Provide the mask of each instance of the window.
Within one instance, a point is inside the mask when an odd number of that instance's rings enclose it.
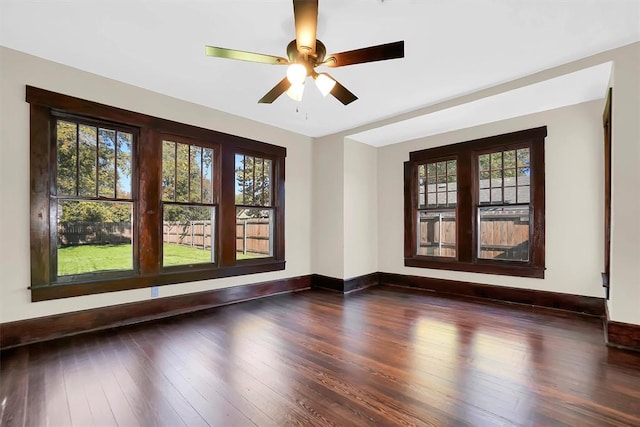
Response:
[[[409,153],[411,159],[405,163],[405,265],[410,266],[542,278],[544,274],[544,142],[546,127],[539,128]]]
[[[94,123],[71,117],[54,117],[53,121],[55,128],[55,184],[50,196],[50,205],[55,212],[56,225],[51,231],[55,246],[52,251],[51,273],[54,279],[60,282],[70,281],[79,276],[99,272],[116,276],[118,272],[130,272],[134,270],[133,244],[134,231],[132,225],[134,202],[132,179],[134,173],[132,159],[135,130],[117,128],[111,125]]]
[[[284,162],[286,150],[281,147],[115,108],[27,86],[27,100],[31,105],[31,290],[33,301],[278,270],[284,269]]]
[[[418,165],[419,196],[418,209],[417,246],[416,255],[447,257],[456,257],[456,215],[457,193],[456,183],[457,177],[457,161],[453,159]]]
[[[235,158],[236,174],[235,189],[237,241],[236,246],[236,259],[240,260],[245,259],[269,257],[273,256],[273,244],[274,212],[271,195],[271,182],[272,160],[243,154],[236,154]]]
[[[179,138],[174,137],[170,140],[162,139],[162,178],[163,226],[162,267],[216,262],[215,222],[218,188],[214,189],[214,149],[193,143],[175,142]]]

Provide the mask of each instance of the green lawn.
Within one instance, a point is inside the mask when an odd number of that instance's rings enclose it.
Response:
[[[133,269],[132,256],[132,245],[127,244],[119,245],[88,245],[59,248],[58,253],[58,275],[62,276],[109,270],[129,270]],[[164,244],[163,249],[164,254],[163,265],[168,266],[210,262],[211,258],[210,251],[173,244]],[[238,253],[236,259],[245,259],[260,257],[249,254],[245,255]]]

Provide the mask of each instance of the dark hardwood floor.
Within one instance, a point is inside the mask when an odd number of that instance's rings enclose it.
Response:
[[[640,425],[640,354],[605,347],[601,319],[558,311],[436,295],[422,291],[380,286],[347,295],[317,290],[277,296],[133,326],[57,340],[6,351],[1,354],[1,425],[12,426],[166,425],[265,426],[388,425],[423,426],[564,425],[571,426]]]

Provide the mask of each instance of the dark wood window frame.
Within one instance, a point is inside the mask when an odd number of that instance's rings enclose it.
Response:
[[[285,269],[284,225],[285,190],[284,185],[286,148],[237,136],[172,121],[97,103],[33,87],[26,86],[26,100],[30,105],[30,191],[31,293],[32,301],[37,301],[217,278],[281,270]],[[137,140],[134,146],[134,161],[138,176],[132,178],[134,189],[134,259],[134,271],[116,278],[99,273],[84,275],[71,282],[57,280],[51,276],[55,253],[52,249],[52,228],[51,191],[55,170],[52,166],[53,125],[59,115],[68,115],[123,127],[135,129]],[[216,161],[219,189],[216,231],[217,237],[217,255],[215,264],[202,264],[166,269],[162,269],[162,196],[161,192],[162,138],[167,135],[201,141],[217,148]],[[235,250],[235,153],[254,153],[273,161],[272,195],[275,214],[274,252],[272,257],[236,261]]]
[[[544,278],[545,262],[545,183],[544,140],[547,134],[547,127],[537,128],[463,142],[445,146],[411,152],[409,161],[404,163],[404,257],[406,266],[537,278]],[[529,261],[510,261],[478,258],[477,249],[477,237],[478,175],[478,156],[488,152],[518,149],[529,146],[531,163],[530,190],[530,202],[533,218],[530,229]],[[416,255],[418,196],[417,181],[418,165],[437,161],[446,159],[457,159],[457,187],[456,226],[457,258]]]

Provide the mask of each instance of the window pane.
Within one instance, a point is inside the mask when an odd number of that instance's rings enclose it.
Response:
[[[478,257],[485,259],[507,260],[514,261],[528,261],[529,255],[530,207],[487,207],[479,208],[479,239]]]
[[[133,138],[132,134],[123,132],[118,132],[117,137],[117,198],[131,198],[132,192],[131,173],[132,175],[132,148]]]
[[[170,141],[163,141],[163,145],[162,150],[163,150],[162,161],[162,201],[175,201],[175,143]]]
[[[504,190],[504,203],[507,204],[513,204],[517,203],[516,196],[516,188],[514,187],[505,187]]]
[[[500,170],[495,170],[491,172],[491,187],[493,188],[500,187],[503,185],[502,180],[502,171]]]
[[[520,203],[529,203],[530,201],[530,187],[528,186],[517,187],[517,202]]]
[[[516,186],[516,170],[514,169],[505,169],[504,172],[504,186]]]
[[[517,166],[520,167],[529,167],[530,165],[530,161],[529,148],[525,148],[523,149],[517,150]]]
[[[236,208],[236,260],[270,257],[273,256],[274,216],[273,209],[252,209]]]
[[[272,160],[268,159],[264,159],[264,168],[263,189],[262,187],[263,195],[263,205],[267,206],[271,206],[272,204],[271,181],[272,177]]]
[[[215,208],[207,206],[193,206],[171,205],[164,204],[163,209],[163,266],[186,265],[215,262],[215,245],[213,239],[215,227]]]
[[[488,172],[480,172],[479,187],[480,188],[489,188],[490,186],[490,173]]]
[[[499,189],[491,189],[491,203],[495,203],[502,204],[502,189],[498,188]]]
[[[235,160],[236,175],[235,188],[235,196],[236,204],[240,205],[259,206],[271,206],[272,202],[271,188],[272,168],[272,160],[237,154]]]
[[[57,217],[57,225],[58,237],[57,246],[58,276],[63,276],[114,270],[133,270],[132,229],[132,203],[112,202],[78,201],[62,200],[58,202]]]
[[[190,148],[190,202],[200,203],[202,199],[202,155],[201,157],[202,148],[197,146],[191,145]]]
[[[483,155],[478,156],[479,166],[479,170],[481,171],[485,171],[489,170],[490,166],[490,161],[488,153]]]
[[[504,167],[507,168],[515,168],[516,166],[516,152],[514,151],[505,151],[504,154]]]
[[[99,128],[98,133],[98,141],[99,145],[98,150],[98,161],[99,172],[98,176],[99,180],[99,197],[115,198],[115,145],[116,131],[109,129]]]
[[[457,173],[457,162],[454,160],[452,160],[447,162],[447,175],[455,177]]]
[[[529,153],[528,149],[522,149],[520,150],[512,150],[501,152],[497,152],[479,156],[479,167],[480,171],[478,174],[479,204],[484,204],[489,203],[493,204],[524,203],[529,203],[529,197],[524,195],[521,201],[519,195],[525,191],[520,187],[529,185],[530,177],[530,171],[529,167],[515,167],[523,162],[529,162]],[[483,171],[483,162],[490,161],[490,171]],[[485,189],[490,189],[490,191],[485,191]]]
[[[213,149],[207,148],[203,148],[203,157],[202,161],[203,175],[203,203],[213,203],[213,169],[214,153]]]
[[[517,184],[520,185],[529,185],[530,181],[530,169],[528,168],[518,168],[517,171]]]
[[[56,126],[57,150],[57,179],[56,186],[58,195],[76,195],[76,173],[77,151],[77,125],[73,123],[58,121]]]
[[[441,211],[418,211],[417,244],[417,255],[429,256],[456,257],[456,216],[455,211],[447,210]]]
[[[97,197],[96,181],[97,169],[97,128],[91,126],[79,125],[79,175],[78,179],[79,183],[79,195],[87,197]]]
[[[491,169],[494,170],[498,170],[502,169],[502,152],[495,152],[497,153],[492,153],[490,154],[491,160]]]
[[[176,166],[177,177],[176,182],[176,201],[181,202],[187,202],[189,198],[189,145],[177,143]]]
[[[485,204],[490,203],[490,190],[488,189],[481,189],[479,192],[480,198],[479,196],[479,200],[480,204]]]
[[[457,204],[457,193],[456,191],[452,191],[448,193],[448,207],[455,207]]]

